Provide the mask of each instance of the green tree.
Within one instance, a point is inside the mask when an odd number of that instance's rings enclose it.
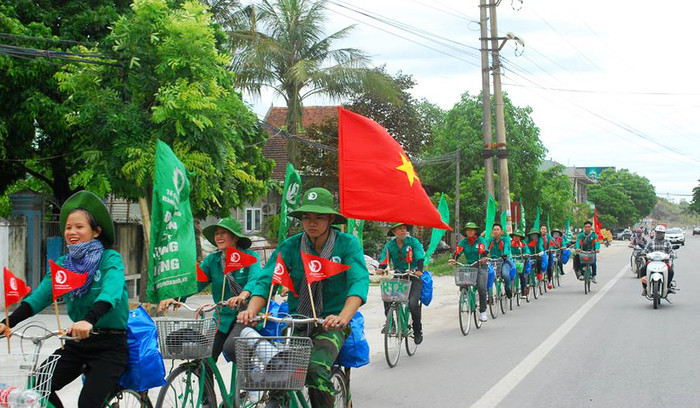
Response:
[[[700,214],[700,184],[693,189],[693,195],[692,199],[690,203],[689,209],[693,212],[697,214]]]
[[[558,165],[547,170],[538,172],[535,181],[531,186],[530,196],[539,196],[535,202],[539,204],[543,223],[540,225],[545,225],[548,216],[550,217],[551,227],[563,228],[566,220],[572,213],[574,197],[573,194],[573,187],[569,177],[564,174],[564,166]]]
[[[231,52],[233,69],[236,73],[237,87],[258,96],[263,88],[271,89],[285,100],[287,107],[286,128],[293,133],[302,133],[302,106],[305,99],[314,95],[326,95],[332,98],[346,97],[360,89],[373,89],[379,93],[390,95],[394,93],[391,82],[367,67],[369,59],[365,53],[355,48],[333,48],[334,43],[347,37],[354,27],[349,26],[329,35],[323,33],[322,26],[325,19],[325,6],[322,0],[263,0],[260,4],[248,7],[243,12],[245,19],[239,28],[232,32]]]
[[[105,40],[124,67],[77,64],[69,66],[57,75],[61,90],[69,98],[71,111],[68,121],[76,142],[85,149],[81,156],[89,166],[75,176],[81,184],[101,188],[128,199],[149,198],[154,166],[155,141],[159,139],[173,146],[174,151],[193,175],[192,203],[194,215],[200,217],[209,214],[222,215],[248,201],[253,201],[268,189],[267,181],[272,165],[262,157],[261,148],[265,133],[258,127],[255,115],[244,105],[233,86],[233,73],[227,70],[228,58],[218,50],[210,13],[200,2],[188,1],[179,6],[171,6],[164,0],[135,0],[132,6],[133,12],[123,16],[114,23],[112,32]]]
[[[655,189],[648,179],[626,169],[617,170],[607,169],[601,175],[596,183],[590,187],[588,191],[589,199],[595,203],[600,212],[615,217],[616,222],[613,226],[625,227],[633,225],[640,219],[651,213],[657,201]]]

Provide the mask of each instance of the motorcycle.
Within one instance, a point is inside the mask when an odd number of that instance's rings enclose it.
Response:
[[[637,278],[642,278],[642,272],[644,264],[644,260],[642,255],[643,253],[643,247],[639,245],[634,246],[634,247],[630,245],[631,248],[634,248],[630,258],[630,268],[632,273],[636,275]]]
[[[663,299],[671,303],[668,297],[667,283],[668,279],[668,274],[672,261],[675,257],[675,253],[669,254],[658,251],[644,255],[647,261],[647,273],[645,278],[647,283],[647,298],[653,302],[653,308],[657,309],[660,305],[661,300]],[[677,249],[676,245],[673,249]]]

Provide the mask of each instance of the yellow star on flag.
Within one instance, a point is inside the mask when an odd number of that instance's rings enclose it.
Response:
[[[404,154],[400,152],[400,157],[402,161],[402,164],[396,168],[396,169],[406,173],[410,186],[412,187],[414,183],[414,180],[420,180],[417,175],[412,164]]]

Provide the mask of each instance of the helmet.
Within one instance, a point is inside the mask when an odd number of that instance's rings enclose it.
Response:
[[[657,225],[655,229],[655,232],[660,233],[665,233],[666,231],[666,227],[663,225]]]
[[[642,233],[642,228],[637,228],[636,231],[638,233]]]

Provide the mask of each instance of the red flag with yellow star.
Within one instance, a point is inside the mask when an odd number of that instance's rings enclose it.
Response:
[[[426,227],[453,230],[443,222],[439,213],[428,197],[412,164],[402,147],[382,126],[365,117],[339,107],[339,178],[341,213],[348,218],[390,222],[397,222]]]

